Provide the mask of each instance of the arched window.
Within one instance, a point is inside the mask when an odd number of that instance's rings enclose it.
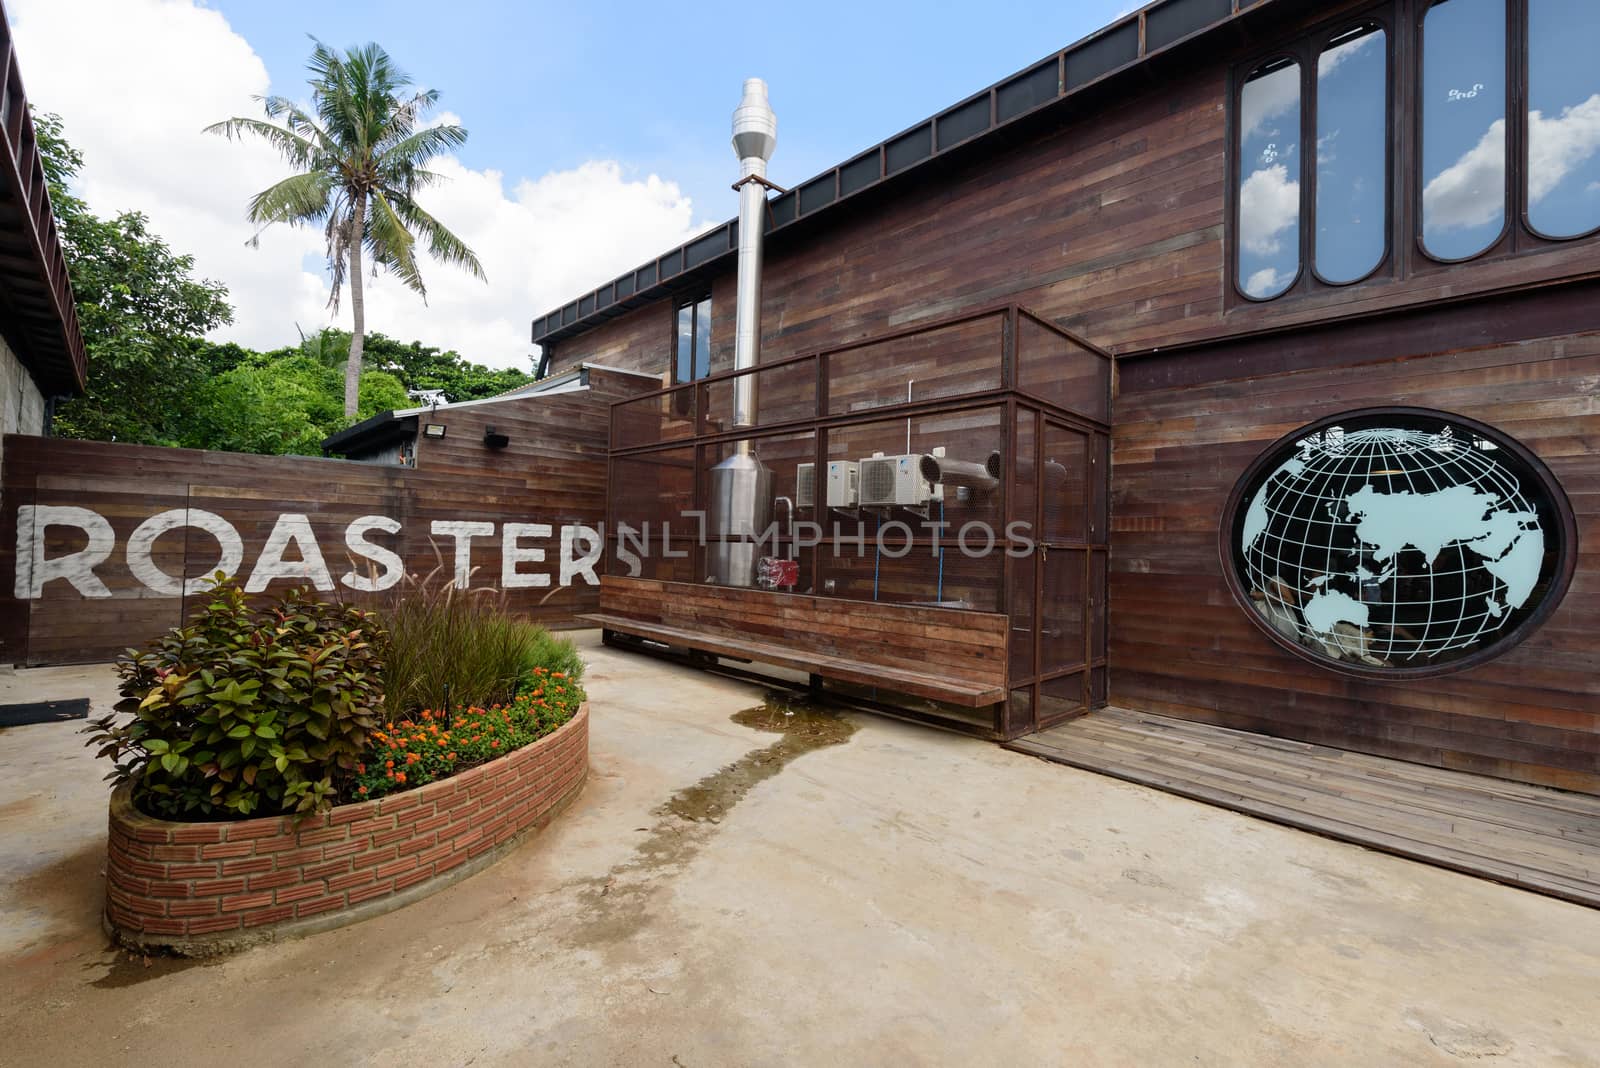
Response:
[[[1600,228],[1600,56],[1595,55],[1600,38],[1594,31],[1596,16],[1594,0],[1529,0],[1528,30],[1528,118],[1526,172],[1528,225],[1539,235],[1557,239],[1578,237]]]
[[[1480,254],[1496,243],[1504,231],[1506,219],[1506,0],[1439,0],[1427,9],[1423,23],[1421,89],[1422,129],[1422,243],[1429,256],[1453,262]]]
[[[1292,286],[1300,272],[1301,70],[1299,63],[1289,58],[1263,64],[1244,80],[1239,106],[1238,269],[1237,283],[1242,293],[1261,301],[1277,296]]]
[[[1387,248],[1388,196],[1388,48],[1386,31],[1375,25],[1362,25],[1333,37],[1317,60],[1315,244],[1314,264],[1318,278],[1333,284],[1345,284],[1365,278],[1381,264]]]

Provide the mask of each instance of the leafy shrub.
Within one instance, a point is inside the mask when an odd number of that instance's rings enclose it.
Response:
[[[552,672],[542,667],[534,669],[526,691],[504,705],[462,707],[447,715],[429,710],[374,731],[372,749],[357,770],[352,799],[364,800],[435,781],[508,753],[549,734],[570,720],[585,698],[580,685],[562,672]]]
[[[544,629],[511,616],[505,609],[503,595],[490,588],[461,590],[452,583],[439,583],[438,570],[423,579],[404,582],[385,613],[389,637],[385,653],[386,712],[390,721],[426,709],[509,704],[536,666],[563,672],[574,679],[581,678],[582,662],[571,642],[553,637]]]
[[[382,627],[370,612],[313,601],[304,590],[293,590],[272,607],[252,611],[239,587],[219,574],[208,600],[185,625],[150,643],[144,651],[129,650],[118,664],[121,697],[114,712],[85,729],[116,766],[107,779],[134,783],[134,802],[147,813],[164,817],[226,817],[319,811],[331,806],[345,778],[353,774],[380,719]]]

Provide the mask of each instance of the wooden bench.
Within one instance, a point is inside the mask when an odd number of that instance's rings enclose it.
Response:
[[[601,611],[581,618],[606,630],[694,651],[770,664],[835,680],[975,708],[993,705],[1005,697],[1007,618],[1001,614],[816,597],[768,591],[606,576],[600,586]]]

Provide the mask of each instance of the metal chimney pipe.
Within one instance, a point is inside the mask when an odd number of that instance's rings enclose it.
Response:
[[[740,161],[737,290],[734,370],[745,370],[756,366],[760,336],[760,304],[764,213],[766,205],[765,170],[776,146],[776,117],[769,104],[766,83],[757,77],[745,80],[742,99],[732,116],[732,145]],[[735,380],[733,426],[751,426],[755,423],[756,385],[753,374]]]

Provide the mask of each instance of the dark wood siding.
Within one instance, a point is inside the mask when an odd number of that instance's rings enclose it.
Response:
[[[42,664],[106,660],[180,622],[187,606],[183,598],[154,594],[131,574],[124,555],[128,537],[143,520],[168,509],[201,508],[225,518],[243,538],[247,576],[280,514],[305,513],[334,581],[361,562],[345,548],[345,528],[358,516],[383,515],[403,523],[398,535],[374,534],[372,540],[399,553],[411,574],[452,573],[454,541],[430,535],[433,520],[484,521],[496,524],[496,535],[472,541],[473,586],[498,586],[501,580],[501,530],[506,522],[549,524],[552,537],[522,543],[545,550],[544,565],[524,565],[522,571],[548,570],[551,586],[507,591],[508,603],[517,613],[552,626],[566,626],[598,606],[598,589],[579,579],[564,589],[557,582],[563,524],[601,527],[603,516],[609,402],[639,388],[639,379],[592,372],[590,390],[439,411],[430,418],[447,426],[444,439],[421,439],[418,469],[299,457],[272,457],[15,436],[6,436],[0,532],[0,662]],[[96,571],[112,596],[85,599],[63,580],[52,581],[35,601],[14,598],[19,507],[30,504],[84,507],[99,513],[112,524],[117,548]],[[156,539],[152,558],[169,576],[201,576],[215,566],[219,549],[213,537],[181,527]],[[46,550],[52,558],[84,547],[81,533],[53,527]],[[482,442],[484,426],[491,422],[512,438],[505,450],[488,450]],[[371,600],[341,584],[328,598]],[[283,591],[296,583],[278,580],[268,590]]]
[[[1589,333],[1390,360],[1120,395],[1114,425],[1110,636],[1112,703],[1430,764],[1600,793],[1600,479],[1600,334]],[[1391,405],[1436,408],[1488,423],[1535,452],[1562,485],[1578,517],[1577,571],[1558,610],[1522,643],[1486,665],[1431,679],[1387,682],[1353,678],[1311,665],[1274,645],[1250,620],[1224,584],[1218,536],[1228,495],[1251,462],[1273,441],[1317,419],[1359,408]]]

